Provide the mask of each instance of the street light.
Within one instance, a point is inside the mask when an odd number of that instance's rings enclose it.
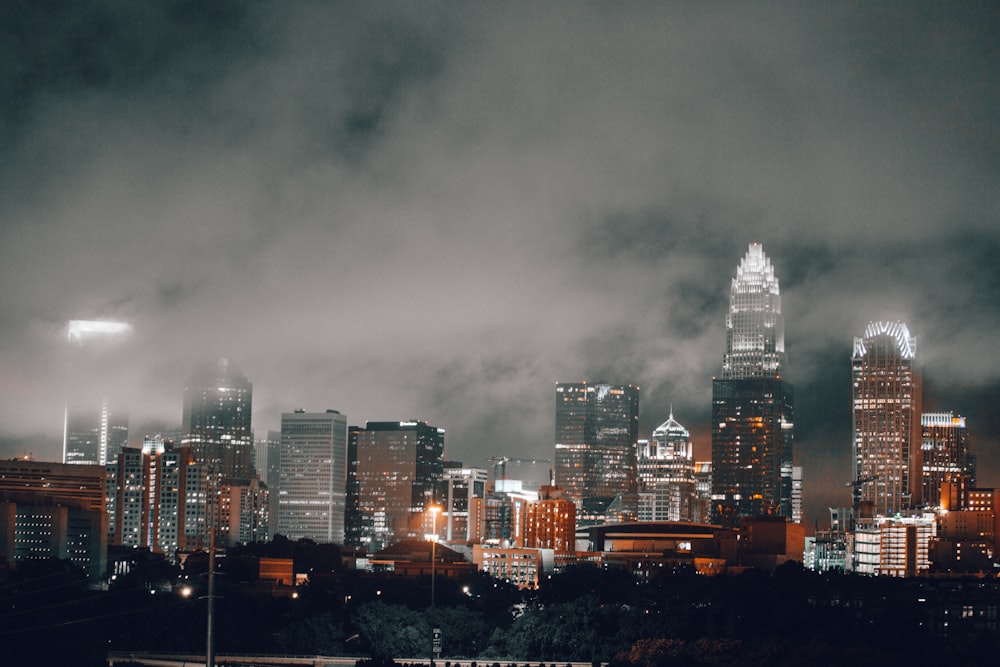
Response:
[[[428,506],[427,511],[431,513],[432,519],[432,532],[426,536],[430,539],[431,543],[431,608],[435,607],[435,569],[437,533],[437,516],[442,511],[442,507],[435,504]]]
[[[430,606],[432,615],[435,605],[435,570],[436,556],[437,528],[437,516],[442,511],[442,507],[436,504],[432,504],[426,509],[431,513],[432,519],[432,532],[429,537],[431,541],[431,593]],[[434,667],[434,659],[437,639],[437,634],[432,626],[432,639],[430,659],[430,667]]]

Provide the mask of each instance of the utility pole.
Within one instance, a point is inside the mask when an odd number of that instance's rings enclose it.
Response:
[[[207,601],[207,627],[206,650],[206,667],[215,667],[214,634],[214,611],[215,589],[215,533],[214,528],[210,528],[209,551],[208,590]]]

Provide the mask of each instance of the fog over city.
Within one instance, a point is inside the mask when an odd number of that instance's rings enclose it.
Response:
[[[826,524],[826,507],[849,505],[852,342],[871,320],[901,320],[915,337],[925,380],[925,411],[952,410],[967,417],[982,486],[1000,487],[1000,92],[1000,6],[984,3],[508,3],[174,3],[92,2],[53,7],[16,3],[0,12],[0,455],[60,459],[64,403],[75,387],[100,385],[130,411],[130,436],[180,426],[183,383],[196,366],[225,356],[254,382],[253,422],[257,435],[278,428],[282,411],[338,409],[352,423],[417,418],[446,429],[445,458],[486,468],[490,456],[552,458],[556,381],[598,380],[639,385],[642,438],[672,414],[692,432],[698,460],[710,459],[711,378],[721,373],[730,282],[750,242],[761,242],[780,280],[790,378],[796,399],[796,464],[804,467],[805,522]],[[106,319],[131,322],[132,334],[111,349],[85,349],[66,341],[70,319]]]

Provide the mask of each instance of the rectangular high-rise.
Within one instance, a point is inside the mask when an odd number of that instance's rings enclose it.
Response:
[[[600,517],[608,521],[635,521],[638,511],[638,496],[636,450],[638,435],[639,388],[635,386],[580,382],[576,383],[558,383],[556,387],[556,408],[554,474],[556,484],[564,490],[565,497],[578,507],[578,521],[582,515]]]
[[[278,490],[278,521],[277,532],[292,540],[307,538],[319,542],[343,544],[345,533],[347,442],[347,418],[336,410],[314,413],[298,410],[292,413],[282,413]]]
[[[964,417],[955,415],[951,412],[925,413],[921,416],[922,433],[921,438],[923,501],[926,506],[941,507],[941,488],[946,482],[958,486],[964,478],[968,480],[967,485],[975,488],[975,469],[974,460],[969,451],[969,435]]]
[[[365,428],[352,427],[351,432],[351,496],[348,500],[351,546],[360,546],[372,553],[404,539],[423,538],[427,526],[426,509],[437,501],[436,495],[443,473],[444,429],[433,427],[422,421],[411,420],[400,422],[367,422]]]
[[[215,363],[202,366],[195,370],[184,389],[183,404],[183,429],[182,444],[190,448],[196,462],[203,464],[218,478],[236,478],[246,480],[253,479],[253,447],[251,425],[252,399],[252,383],[226,359],[220,359]]]
[[[791,386],[782,378],[785,362],[784,328],[779,283],[770,260],[764,253],[761,244],[751,244],[731,283],[729,311],[727,315],[727,346],[723,361],[722,378],[713,378],[712,432],[712,518],[715,523],[733,527],[739,526],[742,518],[766,515],[792,517],[793,432],[793,398]]]
[[[916,363],[916,341],[902,322],[870,322],[862,337],[855,338],[852,362],[853,397],[853,465],[854,507],[857,517],[891,517],[897,513],[921,506],[923,493],[921,443],[921,420],[922,408],[921,378]]]

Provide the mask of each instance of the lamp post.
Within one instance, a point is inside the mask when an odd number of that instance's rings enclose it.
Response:
[[[435,579],[436,557],[437,527],[437,517],[442,509],[439,505],[433,504],[427,507],[432,516],[432,533],[430,534],[431,546],[431,588],[430,607],[432,616],[435,605]],[[433,626],[433,616],[432,619],[432,638],[430,660],[430,667],[434,667],[434,658],[440,639],[436,630]]]

